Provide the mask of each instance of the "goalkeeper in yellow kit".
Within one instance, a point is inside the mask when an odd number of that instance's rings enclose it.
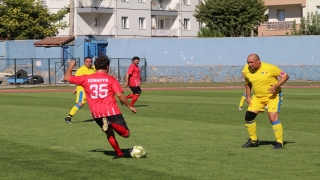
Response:
[[[259,145],[259,142],[256,131],[256,125],[255,118],[259,112],[264,111],[264,107],[268,105],[268,116],[273,128],[277,143],[275,145],[273,149],[279,149],[283,148],[283,130],[282,125],[279,119],[279,113],[283,98],[280,86],[287,81],[289,77],[286,73],[276,66],[268,63],[261,62],[259,56],[256,54],[250,54],[247,59],[247,65],[245,65],[242,71],[245,79],[246,100],[248,104],[248,109],[245,116],[245,123],[250,139],[241,147],[245,148],[250,147],[255,147]],[[251,98],[251,91],[255,91]]]
[[[76,113],[86,102],[86,96],[84,90],[82,86],[77,86],[75,91],[76,95],[76,103],[72,108],[69,113],[69,114],[65,119],[66,122],[70,124],[71,124],[71,120],[72,118]],[[90,75],[95,73],[96,71],[94,67],[92,65],[92,58],[88,57],[87,57],[85,58],[84,59],[84,65],[79,68],[76,72],[75,76]]]

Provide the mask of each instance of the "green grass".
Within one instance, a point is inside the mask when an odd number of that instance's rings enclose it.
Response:
[[[141,159],[126,158],[122,159],[112,159],[115,154],[107,141],[105,136],[96,124],[87,120],[91,118],[87,105],[74,116],[72,125],[63,122],[65,117],[74,103],[75,97],[71,91],[67,93],[0,93],[0,106],[1,112],[0,127],[0,180],[35,179],[126,179],[130,180],[177,179],[283,179],[319,179],[320,159],[319,121],[320,93],[319,89],[283,89],[284,101],[281,110],[280,119],[284,128],[285,149],[273,150],[272,145],[275,140],[272,128],[268,120],[267,113],[262,113],[257,116],[258,135],[263,144],[257,148],[241,149],[248,137],[244,124],[245,111],[238,111],[237,107],[244,90],[237,90],[205,90],[163,91],[145,90],[136,104],[139,113],[133,115],[126,107],[121,108],[131,132],[131,136],[128,140],[117,136],[120,147],[124,150],[128,149],[135,145],[141,145],[147,149],[149,158]]]

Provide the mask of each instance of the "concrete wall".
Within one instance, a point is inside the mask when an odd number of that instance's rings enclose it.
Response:
[[[0,41],[0,68],[0,70],[2,66],[3,68],[6,64],[6,61],[2,60],[1,59],[5,58],[6,56],[6,42],[4,41]]]
[[[148,66],[168,66],[221,65],[245,65],[248,54],[252,53],[256,53],[260,55],[261,60],[279,65],[283,64],[288,65],[320,65],[320,36],[287,36],[285,37],[265,37],[243,38],[215,38],[181,39],[162,38],[132,39],[108,39],[108,55],[112,58],[130,58],[137,55],[148,60]]]
[[[36,58],[63,58],[63,51],[61,47],[35,47],[36,54]]]
[[[36,42],[40,40],[16,40],[12,41],[6,41],[6,51],[7,53],[6,58],[29,58],[36,57],[36,53],[34,45],[35,41]]]
[[[320,81],[320,36],[296,36],[294,37],[289,36],[285,37],[265,37],[243,38],[218,38],[196,39],[177,39],[165,38],[157,39],[153,38],[143,39],[108,39],[107,53],[110,58],[131,58],[136,55],[147,60],[147,82],[201,82],[205,81],[226,82],[233,82],[242,81],[241,74],[241,70],[246,63],[247,56],[251,53],[257,53],[260,57],[262,61],[278,65],[290,74],[290,81]]]
[[[320,81],[320,36],[287,36],[285,37],[265,37],[243,38],[192,38],[188,39],[166,38],[126,39],[112,38],[108,39],[107,55],[111,58],[131,58],[136,55],[147,60],[147,82],[237,82],[242,81],[241,75],[241,71],[246,62],[247,56],[251,53],[258,53],[262,61],[278,65],[291,76],[290,81]],[[62,51],[60,47],[50,48],[50,51],[42,47],[34,47],[33,44],[38,40],[27,40],[23,41],[6,41],[0,43],[0,59],[11,58],[26,58],[29,63],[30,58],[62,58]],[[86,40],[85,38],[77,38],[69,50],[74,58],[79,58],[82,64],[85,54],[84,45]],[[42,71],[42,66],[47,63],[42,61],[41,66],[35,66],[40,71]],[[0,60],[0,70],[4,69],[3,61]],[[92,40],[92,42],[105,42],[107,40]]]

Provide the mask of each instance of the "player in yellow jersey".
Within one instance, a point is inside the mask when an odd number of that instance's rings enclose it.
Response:
[[[268,105],[268,116],[273,128],[277,143],[275,145],[272,149],[278,149],[283,148],[283,130],[282,125],[279,119],[279,113],[283,98],[280,86],[288,80],[289,76],[283,71],[278,67],[274,65],[262,62],[257,54],[250,54],[247,59],[247,65],[245,65],[242,71],[245,79],[246,100],[249,105],[245,117],[245,123],[250,139],[241,147],[245,148],[250,147],[255,147],[259,145],[259,142],[256,131],[256,123],[254,120],[259,112],[264,111],[264,107]],[[255,91],[251,98],[251,91]]]
[[[243,106],[246,99],[246,91],[241,97],[238,108],[238,110],[243,110]],[[265,106],[266,111],[268,108],[268,106]]]
[[[244,102],[246,99],[246,93],[244,93],[241,98],[239,103],[238,110],[243,110],[243,106]]]
[[[242,96],[239,103],[238,110],[243,110],[243,106],[244,102],[246,99],[246,91]],[[244,77],[244,75],[242,72],[242,77]]]
[[[84,90],[82,86],[77,86],[75,91],[76,95],[76,102],[75,106],[73,106],[69,113],[69,114],[65,119],[66,122],[70,124],[71,124],[71,120],[72,118],[76,113],[86,102],[86,96]],[[96,71],[94,67],[92,65],[92,58],[88,57],[87,56],[84,60],[84,65],[79,68],[76,72],[75,76],[90,75],[95,73]]]

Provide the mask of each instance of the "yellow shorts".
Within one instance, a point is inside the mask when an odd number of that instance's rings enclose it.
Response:
[[[86,96],[84,90],[82,89],[83,90],[78,90],[78,87],[77,90],[76,97],[77,95],[76,99],[76,103],[83,103],[83,104],[87,102],[86,100]]]
[[[253,111],[253,112],[257,111],[264,112],[265,110],[265,106],[268,106],[268,112],[280,112],[281,105],[283,100],[283,97],[281,92],[279,92],[279,93],[271,97],[256,97],[254,94],[253,96],[248,107],[248,111]]]

